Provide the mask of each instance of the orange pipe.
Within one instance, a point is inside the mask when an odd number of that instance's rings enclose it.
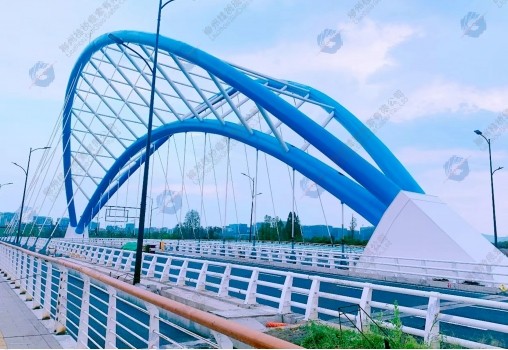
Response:
[[[252,329],[245,326],[209,313],[166,298],[103,274],[95,270],[68,261],[62,260],[32,252],[28,250],[14,246],[1,242],[3,244],[54,264],[63,266],[80,272],[90,277],[154,305],[160,308],[185,318],[230,337],[256,348],[277,349],[301,349],[301,347],[286,341]]]

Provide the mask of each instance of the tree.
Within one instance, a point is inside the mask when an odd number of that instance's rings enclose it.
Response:
[[[293,212],[289,212],[288,217],[284,230],[283,239],[286,241],[291,241],[292,239],[292,228],[293,214],[294,216],[294,240],[297,241],[302,241],[302,232],[298,215],[297,214]]]
[[[192,209],[186,213],[184,221],[182,227],[183,225],[183,230],[184,238],[195,238],[197,234],[199,238],[200,236],[201,227],[200,222],[200,218],[199,214],[196,210]]]
[[[272,240],[271,239],[271,224],[272,220],[271,216],[267,215],[265,215],[264,220],[258,232],[258,239],[264,241]]]
[[[357,222],[356,218],[355,218],[352,213],[352,218],[350,223],[349,228],[351,238],[354,238],[355,229],[357,226]]]

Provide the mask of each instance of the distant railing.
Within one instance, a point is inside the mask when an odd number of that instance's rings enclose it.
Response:
[[[407,258],[378,256],[365,254],[357,247],[346,246],[343,253],[340,246],[331,247],[315,246],[311,248],[305,245],[295,246],[295,250],[286,245],[270,244],[258,244],[254,248],[252,244],[216,241],[168,240],[145,240],[145,243],[153,243],[158,249],[160,242],[164,243],[163,251],[168,253],[186,256],[213,258],[231,261],[248,261],[271,266],[288,267],[304,271],[317,271],[335,274],[344,274],[379,279],[401,280],[416,283],[436,281],[446,282],[457,286],[461,284],[480,284],[484,286],[497,288],[504,284],[508,287],[508,266],[494,264],[495,259],[480,263],[434,260],[427,260]],[[54,245],[64,242],[88,243],[94,245],[121,248],[124,243],[134,239],[100,239],[96,238],[85,241],[58,240],[53,242]]]
[[[257,348],[296,348],[295,345],[203,311],[176,302],[138,287],[129,284],[73,262],[42,255],[4,243],[0,243],[0,269],[9,280],[32,302],[33,308],[42,308],[44,318],[54,319],[54,332],[59,333],[67,332],[76,340],[78,348],[158,348],[162,346],[182,347],[181,343],[199,340],[209,347],[221,348],[233,346],[228,337]],[[210,337],[205,337],[179,325],[178,321],[183,319],[185,324],[195,324],[199,327],[209,330]]]
[[[353,320],[364,330],[368,325],[364,322],[369,317],[377,318],[383,313],[391,314],[397,307],[403,318],[402,331],[422,338],[433,347],[439,346],[439,341],[465,347],[476,348],[488,348],[486,334],[492,334],[493,338],[499,340],[502,346],[508,346],[508,320],[504,317],[500,319],[499,314],[505,315],[508,310],[508,303],[498,301],[412,289],[337,279],[278,270],[167,255],[144,253],[143,257],[142,272],[143,276],[161,283],[188,288],[201,292],[206,291],[222,298],[230,297],[242,300],[247,305],[259,303],[275,307],[280,314],[294,313],[302,315],[305,320],[335,320],[340,317]],[[105,266],[118,273],[133,271],[135,252],[106,247],[60,241],[56,247],[59,253],[94,264]],[[339,314],[338,309],[342,305],[358,304],[363,311],[356,314]],[[393,324],[382,319],[379,323],[388,328],[394,328]],[[482,329],[480,336],[475,331]],[[366,313],[363,318],[361,312]]]

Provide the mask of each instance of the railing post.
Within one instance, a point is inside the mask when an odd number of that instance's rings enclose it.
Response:
[[[88,261],[92,261],[93,256],[94,252],[93,251],[93,247],[89,246],[87,246],[88,250],[86,251],[85,260]]]
[[[329,267],[330,269],[334,269],[336,268],[335,261],[335,255],[333,253],[329,253],[328,258]]]
[[[122,259],[123,261],[123,255],[124,251],[120,251],[115,262],[114,269],[118,271],[121,269]]]
[[[371,313],[371,308],[370,303],[372,299],[372,284],[368,283],[364,287],[362,291],[361,299],[360,300],[358,313],[356,323],[356,327],[362,331],[366,331],[368,330]]]
[[[56,320],[54,330],[57,334],[61,334],[65,333],[66,327],[67,302],[68,280],[68,272],[67,268],[60,267],[60,279],[58,289],[58,294],[56,312]]]
[[[154,277],[155,273],[155,269],[157,261],[157,255],[154,254],[151,261],[147,272],[147,276],[145,277]]]
[[[317,260],[317,252],[313,251],[315,252],[312,252],[312,259],[311,257],[312,261],[311,266],[316,267],[317,267],[318,263],[317,265],[318,258]]]
[[[28,255],[22,252],[20,252],[21,256],[20,263],[20,269],[19,284],[20,292],[19,294],[21,295],[26,293],[26,288],[27,268],[27,263]]]
[[[109,248],[109,252],[108,259],[106,261],[106,266],[111,266],[113,265],[113,261],[115,254],[114,255],[114,250],[110,249]]]
[[[88,347],[88,339],[89,317],[90,291],[90,279],[87,275],[82,275],[83,281],[83,289],[80,314],[79,325],[77,340],[77,347],[83,349]]]
[[[145,305],[149,314],[149,326],[148,345],[148,349],[156,349],[160,348],[159,342],[160,340],[159,334],[160,330],[159,319],[159,309],[153,305],[145,302]]]
[[[107,289],[109,298],[108,303],[107,322],[106,326],[105,349],[111,349],[116,348],[116,327],[117,321],[116,323],[117,316],[116,303],[116,299],[117,291],[112,287],[108,286]]]
[[[16,250],[15,266],[14,284],[14,288],[18,289],[19,287],[20,289],[21,270],[22,258],[21,252],[18,250]]]
[[[168,257],[165,264],[161,275],[160,282],[164,282],[168,280],[169,278],[170,271],[171,267],[171,261],[172,261],[171,257]]]
[[[37,309],[41,307],[42,284],[42,261],[41,259],[37,259],[37,268],[35,281],[33,299],[32,307],[33,309]]]
[[[185,282],[188,265],[188,260],[184,260],[184,261],[181,267],[180,266],[180,271],[177,280],[177,286],[185,286]]]
[[[256,299],[257,283],[259,276],[259,270],[255,268],[252,272],[251,276],[246,293],[246,297],[244,303],[244,304],[251,305],[256,303]]]
[[[318,318],[318,305],[319,297],[320,281],[317,279],[313,279],[309,293],[307,304],[307,307],[305,311],[305,315],[304,320],[308,321],[309,320],[314,320]]]
[[[202,267],[199,274],[196,285],[196,291],[202,291],[205,289],[206,281],[206,274],[208,267],[208,263],[206,262],[205,261],[202,265]]]
[[[36,273],[34,266],[35,257],[30,256],[32,255],[27,255],[27,268],[26,287],[26,291],[25,300],[27,301],[31,301],[33,300],[34,290],[34,277]]]
[[[44,311],[43,314],[42,319],[47,319],[51,318],[51,305],[52,283],[52,272],[53,268],[51,263],[47,262],[46,264],[47,268],[46,274],[45,289],[44,295],[43,306]]]
[[[106,252],[107,248],[103,247],[101,249],[99,261],[98,260],[99,265],[104,265],[106,261]]]
[[[231,273],[231,266],[232,265],[228,264],[225,269],[222,277],[218,292],[218,296],[220,297],[224,297],[228,296],[229,284]]]
[[[134,256],[134,252],[130,252],[132,253],[129,253],[126,263],[123,269],[123,271],[128,272],[132,271],[131,270],[131,266],[134,259],[133,256]]]
[[[436,349],[439,348],[440,342],[439,338],[440,328],[440,324],[438,318],[440,311],[440,304],[439,293],[431,292],[429,299],[425,324],[425,329],[424,342],[432,348]]]
[[[282,289],[281,298],[279,305],[279,308],[278,313],[282,315],[287,314],[291,312],[291,295],[293,280],[293,276],[291,275],[287,275]]]

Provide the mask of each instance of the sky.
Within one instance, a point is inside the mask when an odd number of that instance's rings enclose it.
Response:
[[[222,31],[210,33],[207,29],[234,0],[177,0],[164,8],[160,34],[188,43],[224,60],[279,78],[303,83],[325,92],[365,122],[392,100],[395,94],[403,93],[405,102],[393,113],[385,114],[385,122],[374,131],[409,171],[426,193],[438,196],[481,233],[492,233],[492,215],[488,153],[485,141],[472,132],[478,129],[491,139],[493,168],[507,167],[494,173],[498,235],[508,236],[508,85],[506,33],[508,29],[508,0],[479,1],[422,1],[237,0],[244,8]],[[2,129],[0,160],[0,184],[14,182],[0,189],[0,212],[19,209],[25,175],[11,161],[25,166],[30,148],[46,146],[61,113],[66,85],[73,65],[89,40],[108,32],[127,29],[154,32],[156,27],[157,0],[46,1],[27,0],[22,2],[9,2],[0,13],[0,30],[5,33],[0,68],[0,118]],[[302,225],[328,223],[339,227],[338,202],[328,194],[323,195],[325,209],[320,210],[315,198],[308,198],[299,188],[298,203]],[[34,82],[38,62],[51,65],[54,75]],[[248,222],[249,193],[242,193],[243,202],[240,221]],[[257,220],[262,220],[261,208],[271,207],[270,198],[265,195],[259,197]],[[112,7],[108,15],[101,15],[93,27],[93,16],[105,3]],[[292,205],[286,201],[276,204],[281,207],[278,215],[285,218]],[[32,152],[31,172],[35,169],[44,152]],[[154,213],[156,224],[162,224],[159,213]],[[360,227],[369,225],[364,219],[359,218]]]

